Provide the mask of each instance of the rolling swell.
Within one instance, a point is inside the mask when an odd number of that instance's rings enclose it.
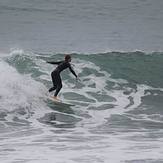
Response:
[[[84,54],[72,54],[73,59],[75,64],[75,68],[83,82],[77,84],[78,89],[85,89],[85,86],[88,90],[87,95],[83,93],[83,95],[79,94],[77,99],[82,97],[84,102],[93,102],[101,99],[102,95],[97,96],[97,92],[103,92],[107,94],[105,91],[115,90],[117,89],[123,91],[127,95],[134,91],[136,92],[139,89],[138,86],[144,87],[158,89],[163,87],[163,77],[161,72],[163,67],[163,57],[162,53],[156,53],[148,54],[141,52],[130,52],[126,53],[116,52],[110,52],[108,53],[82,55]],[[13,52],[13,54],[5,60],[12,66],[21,74],[30,74],[33,79],[38,81],[42,83],[47,87],[51,87],[51,80],[49,76],[50,72],[54,69],[51,65],[48,65],[44,62],[50,59],[51,60],[62,60],[65,54],[26,54],[22,52],[18,53]],[[69,85],[75,87],[74,81],[67,73],[63,72],[63,80],[65,80],[65,85]],[[68,92],[63,92],[66,98],[70,98]],[[73,92],[71,95],[73,98],[78,96]],[[94,100],[87,97],[96,96]],[[106,101],[110,98],[105,97]],[[145,91],[148,92],[148,90]]]
[[[163,80],[162,82],[163,76],[161,72],[163,66],[162,62],[163,58],[163,54],[161,53],[154,53],[148,54],[141,52],[119,53],[121,52],[111,52],[113,53],[108,53],[93,55],[93,58],[91,55],[91,60],[101,67],[102,69],[110,72],[114,79],[115,78],[120,78],[128,80],[131,83],[145,84],[156,87],[163,87]]]
[[[119,78],[128,80],[132,83],[147,84],[151,86],[158,87],[163,87],[163,81],[160,79],[163,79],[163,76],[161,72],[163,67],[163,53],[159,53],[155,52],[155,53],[148,54],[141,52],[132,52],[128,53],[114,52],[109,52],[111,53],[93,54],[84,55],[82,54],[73,54],[73,57],[85,60],[90,60],[88,61],[95,63],[98,67],[99,65],[100,69],[108,72],[114,77],[112,78]],[[62,59],[64,56],[64,54],[59,54],[51,55],[53,54],[48,54],[45,56],[40,54],[38,57],[30,56],[24,54],[24,55],[15,54],[15,55],[7,59],[8,63],[15,67],[20,73],[25,73],[29,74],[30,73],[36,76],[42,75],[43,74],[36,65],[35,61],[36,63],[37,58],[43,58],[43,60],[48,60],[50,55],[51,59]]]

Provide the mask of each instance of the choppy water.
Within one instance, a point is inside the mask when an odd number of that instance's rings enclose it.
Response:
[[[59,97],[70,103],[76,104],[71,108],[55,106],[47,98],[47,91],[51,84],[50,73],[54,67],[46,63],[47,60],[59,60],[63,58],[64,54],[35,54],[21,51],[14,51],[8,55],[1,57],[0,66],[1,75],[0,82],[0,132],[0,152],[1,150],[0,158],[1,162],[55,162],[57,163],[64,162],[121,162],[129,163],[130,162],[163,162],[162,150],[163,140],[162,136],[163,132],[163,114],[162,110],[163,84],[162,78],[163,60],[163,55],[160,53],[147,54],[139,52],[129,53],[121,53],[115,52],[111,53],[87,55],[81,54],[72,54],[74,68],[79,75],[81,81],[76,83],[68,71],[62,73],[63,81],[63,88]]]
[[[137,50],[146,51],[163,51],[162,45],[163,43],[163,10],[162,12],[163,4],[162,0],[106,0],[50,0],[0,0],[0,19],[1,23],[0,30],[0,47],[5,51],[11,48],[17,48],[42,52],[74,52],[95,53],[113,51],[133,51]]]
[[[77,0],[58,0],[0,0],[0,162],[5,163],[111,163],[163,163],[163,113],[162,109],[163,103],[163,76],[162,72],[163,68],[163,30],[163,18],[162,14],[163,0],[99,0]],[[62,60],[65,53],[71,53],[73,66],[81,81],[77,83],[73,76],[68,71],[62,72],[63,86],[59,97],[68,103],[76,104],[72,107],[65,107],[55,106],[47,97],[47,91],[52,85],[50,74],[54,66],[46,63],[47,60]]]

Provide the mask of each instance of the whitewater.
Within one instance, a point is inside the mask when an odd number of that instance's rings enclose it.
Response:
[[[118,163],[159,163],[163,162],[163,112],[162,108],[163,104],[163,76],[162,72],[163,68],[163,22],[163,18],[162,14],[163,0],[99,0],[77,0],[38,0],[29,1],[23,0],[0,0],[0,113],[0,162],[5,163]],[[81,80],[77,82],[72,74],[67,69],[61,74],[63,83],[63,87],[58,97],[68,103],[74,104],[74,106],[68,107],[56,106],[49,99],[48,89],[52,86],[50,73],[54,70],[55,66],[47,63],[47,61],[58,61],[63,60],[65,54],[70,54],[72,58],[72,67],[78,75]]]

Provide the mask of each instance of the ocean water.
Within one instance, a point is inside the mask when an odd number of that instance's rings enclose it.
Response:
[[[21,50],[17,50],[1,58],[0,65],[1,74],[0,83],[0,132],[0,148],[1,152],[0,157],[1,162],[54,162],[58,163],[63,162],[125,162],[163,162],[162,148],[163,142],[162,133],[163,135],[163,112],[162,108],[163,86],[162,74],[163,64],[163,53],[158,53],[146,54],[141,52],[125,53],[112,52],[108,53],[87,55],[81,54],[72,54],[74,68],[82,81],[76,82],[71,74],[66,71],[62,73],[63,87],[60,94],[60,98],[69,103],[76,104],[72,107],[65,107],[55,106],[52,102],[48,100],[47,91],[52,85],[50,75],[51,70],[55,67],[46,63],[47,60],[61,60],[65,54],[49,54],[27,53]]]
[[[20,1],[16,0],[0,0],[0,86],[0,162],[5,163],[125,163],[163,163],[163,76],[162,72],[163,68],[163,48],[162,13],[163,1],[159,0],[154,1],[150,0],[123,0],[123,4],[121,0],[100,0],[102,1],[92,0],[87,1],[63,0],[39,0],[24,0]],[[52,85],[50,74],[56,66],[48,64],[45,61],[58,61],[64,58],[65,53],[71,54],[72,58],[72,65],[76,73],[79,75],[80,81],[77,82],[72,74],[67,69],[62,73],[63,87],[59,95],[61,100],[76,105],[69,107],[54,105],[48,98],[48,90]]]
[[[0,19],[1,23],[0,30],[0,45],[1,51],[8,51],[9,49],[18,48],[31,51],[40,52],[69,52],[98,53],[112,51],[133,51],[138,50],[150,52],[151,51],[162,51],[163,37],[162,28],[163,30],[163,1],[161,0],[82,0],[16,0],[0,0]]]

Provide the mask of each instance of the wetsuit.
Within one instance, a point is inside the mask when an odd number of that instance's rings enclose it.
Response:
[[[62,81],[60,75],[61,72],[66,69],[69,68],[69,69],[73,75],[77,78],[77,76],[73,69],[72,68],[70,63],[66,61],[61,61],[57,62],[46,62],[52,64],[57,64],[58,66],[56,68],[51,74],[53,85],[53,87],[49,89],[49,92],[51,92],[55,90],[57,91],[55,93],[54,96],[57,96],[62,87]]]

